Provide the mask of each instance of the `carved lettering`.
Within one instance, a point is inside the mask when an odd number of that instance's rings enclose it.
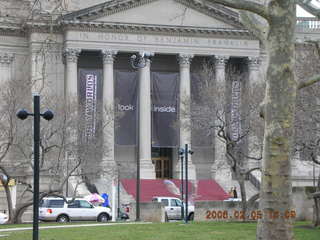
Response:
[[[98,36],[98,40],[103,41],[128,41],[129,39],[128,35],[122,34],[105,33],[100,33]]]
[[[80,39],[83,40],[88,40],[89,38],[89,34],[88,33],[80,32]]]
[[[121,42],[128,43],[141,44],[145,43],[159,45],[159,44],[170,45],[182,46],[205,47],[218,47],[216,48],[225,47],[235,47],[233,48],[242,47],[259,48],[259,44],[257,41],[232,39],[214,39],[198,37],[172,36],[150,35],[137,34],[123,33],[108,33],[86,32],[74,32],[75,35],[70,35],[71,39],[69,40],[95,41],[103,43],[106,42]]]

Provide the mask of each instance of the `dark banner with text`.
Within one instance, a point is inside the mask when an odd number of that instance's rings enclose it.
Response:
[[[95,137],[96,135],[98,120],[97,116],[98,108],[97,110],[98,101],[101,101],[101,92],[98,90],[101,89],[102,77],[102,70],[98,69],[79,69],[79,77],[80,81],[79,85],[80,91],[80,100],[82,108],[81,110],[83,114],[84,118],[84,123],[83,136],[87,141]]]
[[[153,72],[152,75],[152,147],[174,147],[178,146],[178,128],[177,124],[178,118],[178,103],[179,81],[179,74],[175,73]]]
[[[136,121],[137,121],[136,116],[137,97],[137,93],[138,73],[136,72],[115,71],[115,108],[116,112],[115,133],[116,144],[121,145],[136,145],[136,130],[137,126]]]

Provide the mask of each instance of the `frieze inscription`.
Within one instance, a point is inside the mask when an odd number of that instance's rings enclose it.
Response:
[[[252,40],[230,39],[219,39],[207,38],[195,37],[173,36],[145,35],[139,34],[113,33],[82,32],[71,32],[67,40],[88,41],[103,42],[130,43],[134,43],[141,44],[145,43],[159,45],[175,45],[179,46],[208,47],[217,47],[240,48],[246,48],[250,49],[255,48],[259,48],[259,44],[258,41]]]

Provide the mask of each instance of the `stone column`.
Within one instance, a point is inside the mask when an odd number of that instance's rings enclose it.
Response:
[[[227,102],[226,89],[226,64],[229,58],[228,56],[214,56],[214,62],[216,81],[216,85],[218,89],[218,93],[216,97],[216,101],[215,105],[217,109],[216,110],[217,114],[222,118],[222,121],[225,121],[226,117],[226,106]],[[215,148],[215,157],[213,167],[212,165],[213,178],[218,179],[217,175],[221,176],[221,174],[226,176],[227,173],[231,178],[229,167],[225,160],[226,160],[226,146],[225,142],[217,137],[218,132],[216,128],[215,133],[215,142],[214,140]],[[218,120],[217,116],[213,116],[215,117],[215,125],[226,124]]]
[[[180,148],[184,148],[186,143],[189,145],[189,149],[192,149],[191,142],[191,127],[190,129],[191,124],[190,113],[191,89],[190,66],[193,55],[187,54],[179,54],[178,58],[180,69],[180,100],[179,98],[180,105]],[[196,178],[196,173],[194,164],[192,162],[192,158],[190,154],[188,157],[188,178],[192,180]],[[180,172],[180,160],[177,167],[177,172]]]
[[[140,168],[140,175],[141,179],[155,179],[155,168],[152,163],[151,156],[151,85],[150,70],[150,66],[151,60],[145,57],[146,64],[145,67],[139,69],[139,146]]]
[[[66,48],[63,53],[63,58],[65,66],[65,73],[64,96],[64,101],[67,121],[69,132],[67,132],[67,140],[70,146],[66,151],[66,156],[71,159],[76,157],[79,152],[77,148],[72,146],[78,146],[79,134],[79,129],[80,131],[79,125],[80,123],[78,113],[78,90],[77,63],[79,55],[81,51],[80,49],[76,49]]]
[[[78,102],[78,78],[77,74],[78,70],[77,66],[78,58],[81,52],[81,49],[73,48],[66,48],[63,53],[65,58],[65,96],[71,100],[72,98],[72,101]]]
[[[14,55],[10,53],[0,53],[0,83],[5,83],[3,82],[11,80],[11,69],[12,63],[14,59]]]
[[[248,57],[248,74],[247,95],[249,96],[249,100],[247,100],[247,105],[254,103],[259,103],[263,101],[264,91],[265,91],[264,84],[264,80],[262,76],[259,76],[259,72],[260,58],[258,57]],[[250,130],[248,141],[248,155],[252,157],[258,157],[262,154],[261,151],[261,147],[259,144],[258,133],[256,128],[254,119],[258,118],[259,109],[258,105],[253,107],[254,112],[250,111],[249,119],[246,121],[250,126]],[[251,168],[258,167],[261,163],[261,161],[249,160],[246,166]],[[253,113],[256,115],[252,118]],[[260,139],[260,143],[262,143],[262,139]]]
[[[102,112],[103,126],[105,126],[103,130],[103,147],[108,151],[104,153],[103,158],[102,168],[110,169],[115,166],[114,145],[115,140],[114,123],[114,72],[113,65],[115,56],[117,53],[117,51],[111,50],[102,50],[103,62],[103,103],[102,108],[103,108]]]
[[[249,79],[250,89],[254,89],[255,87],[260,86],[263,84],[263,79],[259,78],[259,72],[260,58],[258,57],[248,57],[248,63],[249,75]],[[251,92],[250,94],[252,94]]]

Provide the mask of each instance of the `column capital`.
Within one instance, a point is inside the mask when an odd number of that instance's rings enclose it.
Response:
[[[213,56],[213,57],[216,68],[224,68],[226,64],[229,59],[229,56],[220,55],[217,55]]]
[[[72,62],[76,63],[81,52],[81,49],[77,48],[65,48],[63,52],[63,55],[66,62]]]
[[[179,54],[178,57],[178,61],[180,66],[185,67],[189,67],[191,63],[192,59],[195,56],[191,54]]]
[[[105,49],[101,51],[103,58],[103,63],[106,64],[112,64],[114,61],[115,57],[118,52],[119,51],[107,49]]]
[[[141,51],[137,54],[141,57],[139,58],[143,58],[146,63],[151,63],[152,59],[154,56],[155,55],[154,52],[149,52]]]
[[[247,61],[248,63],[249,69],[256,70],[257,70],[260,64],[260,61],[261,63],[260,57],[247,57]]]
[[[14,54],[12,53],[0,53],[0,63],[3,64],[8,64],[9,66],[10,62],[11,64],[14,58]]]

